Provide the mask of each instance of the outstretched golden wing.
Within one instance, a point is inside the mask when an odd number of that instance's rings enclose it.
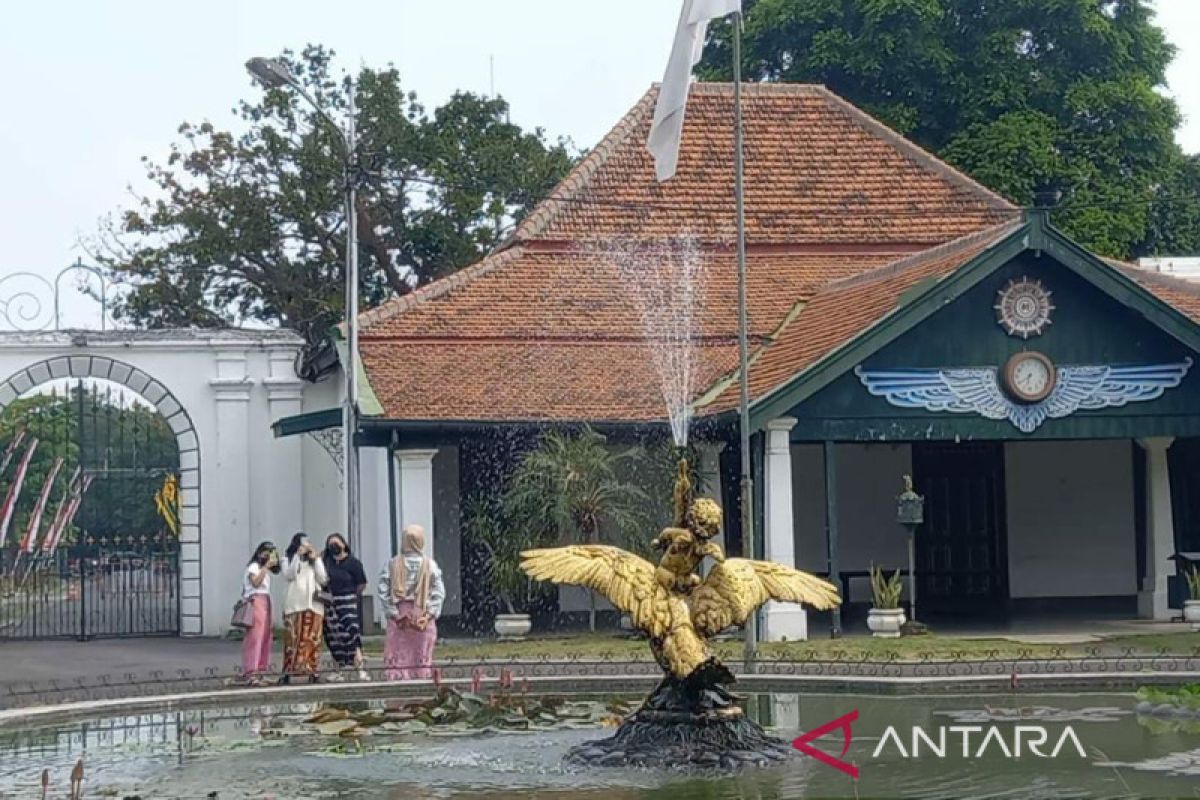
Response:
[[[730,558],[714,566],[703,583],[693,591],[690,601],[695,628],[703,636],[712,636],[731,625],[743,623],[760,606],[771,600],[806,603],[818,609],[827,609],[839,605],[841,601],[835,586],[813,575],[777,563],[736,558]]]
[[[663,638],[669,627],[670,618],[665,591],[655,579],[655,567],[649,562],[633,554],[615,547],[602,545],[576,545],[565,547],[529,550],[521,553],[521,568],[532,578],[560,584],[581,585],[600,592],[616,607],[629,615],[634,626],[654,637]]]

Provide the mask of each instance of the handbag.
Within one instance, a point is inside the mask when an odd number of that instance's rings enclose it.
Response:
[[[317,589],[313,595],[313,600],[316,602],[322,603],[326,605],[332,605],[334,601],[334,598],[331,592],[323,589]]]
[[[253,603],[248,599],[244,597],[238,600],[234,606],[231,621],[231,626],[245,629],[249,629],[253,627],[254,617]]]

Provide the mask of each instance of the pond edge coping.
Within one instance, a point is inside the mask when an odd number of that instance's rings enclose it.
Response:
[[[165,713],[225,706],[282,705],[319,702],[372,700],[428,696],[439,686],[470,690],[470,679],[449,679],[438,682],[418,680],[260,687],[236,687],[205,691],[80,701],[0,710],[0,732],[96,718],[149,713]],[[920,676],[876,677],[748,674],[739,676],[737,686],[743,692],[796,692],[800,690],[832,694],[925,695],[1025,693],[1055,691],[1130,691],[1143,685],[1169,685],[1200,681],[1200,671],[1116,671],[1104,673],[1021,674],[1016,682],[1004,675]],[[519,686],[538,694],[559,693],[587,694],[647,691],[659,681],[658,675],[634,674],[595,676],[538,676],[519,679]],[[502,689],[498,680],[493,679],[482,682],[481,690]]]

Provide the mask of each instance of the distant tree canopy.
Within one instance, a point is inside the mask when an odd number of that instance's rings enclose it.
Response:
[[[1065,192],[1054,222],[1088,248],[1113,257],[1200,252],[1200,161],[1183,154],[1172,137],[1181,120],[1175,103],[1161,92],[1174,53],[1144,0],[744,0],[743,74],[748,80],[821,83],[995,190],[1024,206],[1032,203],[1036,189],[1055,188]],[[727,80],[731,77],[730,25],[712,25],[701,70],[706,78]]]
[[[132,288],[116,303],[115,316],[142,327],[217,326],[249,320],[290,327],[316,344],[343,315],[345,212],[343,200],[343,155],[337,135],[291,88],[265,90],[255,101],[241,101],[234,110],[246,124],[242,134],[221,130],[208,122],[182,124],[181,138],[164,162],[143,159],[156,191],[101,227],[96,254],[116,279]],[[402,85],[399,73],[390,67],[379,70],[364,68],[357,75],[358,90],[360,291],[365,307],[455,271],[500,243],[519,219],[563,177],[574,161],[565,141],[549,143],[541,130],[527,131],[509,122],[506,101],[459,92],[430,114]],[[333,51],[312,45],[297,55],[286,51],[281,59],[335,120],[344,115],[348,100],[347,82],[331,77]]]

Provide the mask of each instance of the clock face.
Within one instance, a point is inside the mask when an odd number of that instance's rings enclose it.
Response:
[[[1045,398],[1053,390],[1055,379],[1055,372],[1052,362],[1040,353],[1027,352],[1014,355],[1009,361],[1005,370],[1006,389],[1019,400],[1026,402],[1036,402]]]

